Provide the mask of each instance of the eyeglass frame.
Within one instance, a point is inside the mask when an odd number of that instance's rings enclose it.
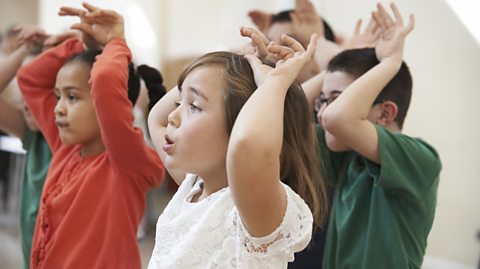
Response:
[[[313,107],[315,112],[318,113],[320,110],[324,105],[328,106],[329,105],[338,98],[340,94],[336,95],[335,95],[328,98],[323,98],[320,96],[314,99],[314,103]],[[373,106],[377,104],[380,104],[386,101],[382,99],[375,99],[372,105]]]

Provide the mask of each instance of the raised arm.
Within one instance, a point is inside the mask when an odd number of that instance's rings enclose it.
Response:
[[[83,35],[92,39],[89,46],[96,45],[104,48],[102,53],[98,56],[92,68],[90,80],[92,97],[98,120],[103,143],[113,166],[121,171],[133,171],[147,180],[150,187],[158,185],[162,177],[163,167],[159,157],[146,144],[141,130],[133,125],[134,118],[132,105],[128,98],[128,86],[129,70],[128,66],[131,60],[131,53],[125,41],[123,19],[119,14],[111,10],[103,10],[85,3],[82,5],[89,11],[84,14],[80,13],[81,22],[71,27],[82,31]]]
[[[382,5],[378,4],[378,9],[374,14],[375,19],[382,30],[380,39],[379,39],[375,49],[376,55],[380,63],[349,85],[344,91],[336,100],[325,109],[322,118],[324,128],[333,135],[354,150],[369,159],[380,164],[380,159],[378,145],[378,135],[375,128],[374,123],[370,122],[367,118],[375,99],[381,91],[396,74],[401,66],[403,58],[403,50],[405,38],[412,30],[414,26],[414,18],[411,14],[409,24],[404,27],[401,15],[394,3],[391,5],[395,18],[391,18]]]
[[[21,110],[1,98],[0,99],[0,129],[8,133],[17,137],[22,138],[26,127],[26,124]],[[21,66],[24,60],[29,53],[29,44],[23,44],[12,53],[3,59],[0,64],[0,94],[4,91],[6,87],[15,76],[17,71]]]
[[[150,112],[148,118],[148,127],[152,141],[157,152],[164,163],[166,158],[166,154],[163,148],[165,141],[165,136],[167,128],[168,122],[168,115],[176,108],[175,103],[178,99],[180,93],[177,87],[175,87],[167,92],[155,105]],[[185,178],[186,172],[182,171],[174,170],[166,168],[168,172],[175,182],[179,185]]]
[[[57,98],[54,91],[57,73],[64,64],[67,59],[74,55],[83,51],[83,46],[81,41],[77,39],[70,39],[57,46],[44,52],[26,65],[20,68],[17,75],[18,84],[25,101],[50,147],[53,153],[61,144],[57,127],[55,123],[54,108],[57,102]]]
[[[235,204],[248,231],[255,236],[265,236],[274,231],[280,224],[285,212],[287,203],[285,191],[280,182],[280,156],[283,139],[284,102],[287,92],[300,70],[313,56],[315,49],[316,37],[313,38],[306,52],[300,43],[286,36],[282,36],[284,42],[288,44],[290,53],[284,55],[283,59],[278,61],[274,69],[261,63],[259,59],[251,54],[246,56],[252,67],[258,88],[248,100],[241,110],[232,129],[227,152],[227,176]],[[269,48],[273,53],[278,46],[270,45]]]

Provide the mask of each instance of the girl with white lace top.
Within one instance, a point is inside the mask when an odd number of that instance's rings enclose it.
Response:
[[[158,220],[155,245],[148,268],[287,268],[287,263],[294,260],[294,253],[304,249],[309,243],[313,227],[322,223],[327,213],[324,186],[319,171],[320,163],[316,156],[313,133],[308,105],[300,85],[294,81],[299,71],[312,57],[316,48],[316,37],[312,38],[306,52],[298,42],[287,36],[282,37],[287,47],[271,44],[266,48],[254,40],[259,38],[253,34],[250,38],[256,43],[257,55],[267,53],[278,60],[275,68],[265,65],[253,54],[243,56],[229,52],[213,52],[202,56],[185,69],[178,79],[178,86],[170,91],[155,105],[149,116],[148,123],[153,142],[169,173],[180,187]]]

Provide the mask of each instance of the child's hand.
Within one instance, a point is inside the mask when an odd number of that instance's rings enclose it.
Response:
[[[324,37],[324,27],[323,22],[320,16],[316,11],[312,3],[308,0],[295,0],[295,8],[294,12],[291,12],[290,15],[295,33],[299,41],[305,46],[307,45],[311,35],[316,33],[320,37]]]
[[[64,7],[60,8],[59,15],[62,16],[77,16],[81,18],[81,22],[71,26],[72,29],[76,29],[81,31],[83,35],[83,40],[88,47],[94,46],[96,44],[103,47],[111,40],[115,38],[124,38],[124,26],[123,17],[114,11],[110,10],[103,10],[86,3],[82,3],[83,7],[87,9],[88,12],[79,9]]]
[[[414,16],[410,14],[410,20],[408,25],[404,28],[403,20],[399,11],[395,4],[393,2],[391,6],[395,19],[394,21],[381,4],[377,5],[378,10],[372,13],[373,17],[381,30],[381,35],[375,48],[377,59],[381,61],[387,58],[391,58],[401,62],[403,61],[403,52],[405,37],[414,29]]]
[[[367,47],[371,48],[375,47],[376,44],[380,36],[381,31],[372,15],[372,16],[366,29],[362,33],[361,30],[362,19],[357,20],[353,34],[346,45],[346,49],[364,48],[368,48]]]
[[[269,66],[264,64],[255,56],[251,54],[245,56],[249,62],[252,68],[257,86],[258,88],[267,77],[277,77],[285,80],[290,84],[295,80],[301,68],[313,58],[316,48],[318,36],[315,33],[311,38],[306,51],[298,41],[286,35],[282,35],[282,41],[288,46],[281,46],[274,43],[270,43],[267,49],[277,60],[275,68]]]
[[[250,38],[251,42],[243,48],[243,51],[248,52],[244,54],[255,54],[261,61],[265,61],[275,63],[276,61],[275,57],[268,52],[267,47],[270,43],[267,37],[260,31],[256,29],[248,27],[241,27],[240,32],[241,36]]]
[[[17,28],[13,30],[18,33],[19,44],[27,46],[28,50],[31,50],[35,48],[35,46],[41,46],[41,45],[48,36],[42,28],[35,26],[24,26],[22,27],[17,27]]]
[[[268,29],[271,23],[272,18],[272,14],[258,10],[253,10],[249,12],[248,11],[248,15],[260,31],[265,33]]]

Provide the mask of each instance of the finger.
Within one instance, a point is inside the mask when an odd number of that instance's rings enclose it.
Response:
[[[91,26],[92,25],[90,25],[86,23],[75,23],[77,24],[73,24],[70,28],[76,30],[78,30],[89,35],[93,36],[94,32]]]
[[[415,17],[412,13],[409,17],[409,23],[405,29],[405,34],[407,34],[411,32],[414,28],[415,22]]]
[[[313,34],[310,39],[310,41],[307,47],[306,54],[308,57],[309,58],[311,59],[315,53],[317,46],[318,38],[317,34]]]
[[[270,53],[272,53],[277,60],[283,59],[287,59],[291,57],[292,57],[295,52],[294,50],[288,47],[284,46],[277,45],[273,43],[271,43],[267,48]]]
[[[259,57],[262,58],[266,57],[268,53],[267,48],[264,43],[262,39],[255,33],[254,32],[251,36],[251,37],[253,44],[255,47]]]
[[[304,51],[304,49],[302,45],[298,41],[291,37],[287,35],[283,34],[281,37],[281,39],[287,46],[291,48],[295,51]]]
[[[374,33],[379,29],[379,27],[375,20],[372,18],[370,21],[370,22],[366,30],[367,31],[373,34]]]
[[[386,27],[381,17],[377,11],[373,11],[372,13],[372,17],[375,21],[378,26],[379,27],[380,27],[383,31]]]
[[[391,3],[391,5],[390,5],[392,10],[394,14],[395,20],[397,25],[403,26],[403,19],[399,10],[395,4],[396,3]]]
[[[244,56],[247,60],[254,71],[258,66],[260,66],[262,63],[259,58],[254,55],[250,54],[248,54]]]
[[[381,18],[386,28],[388,28],[394,25],[394,21],[393,20],[390,16],[386,10],[381,3],[377,4],[378,11]]]
[[[84,2],[83,1],[82,6],[90,12],[93,12],[99,10],[99,8],[92,5],[88,3]]]
[[[85,11],[80,9],[68,7],[61,7],[58,13],[58,15],[63,16],[80,16],[84,14],[85,12]]]
[[[356,22],[354,30],[354,33],[352,34],[356,35],[360,34],[361,25],[362,23],[362,19],[358,19]]]

